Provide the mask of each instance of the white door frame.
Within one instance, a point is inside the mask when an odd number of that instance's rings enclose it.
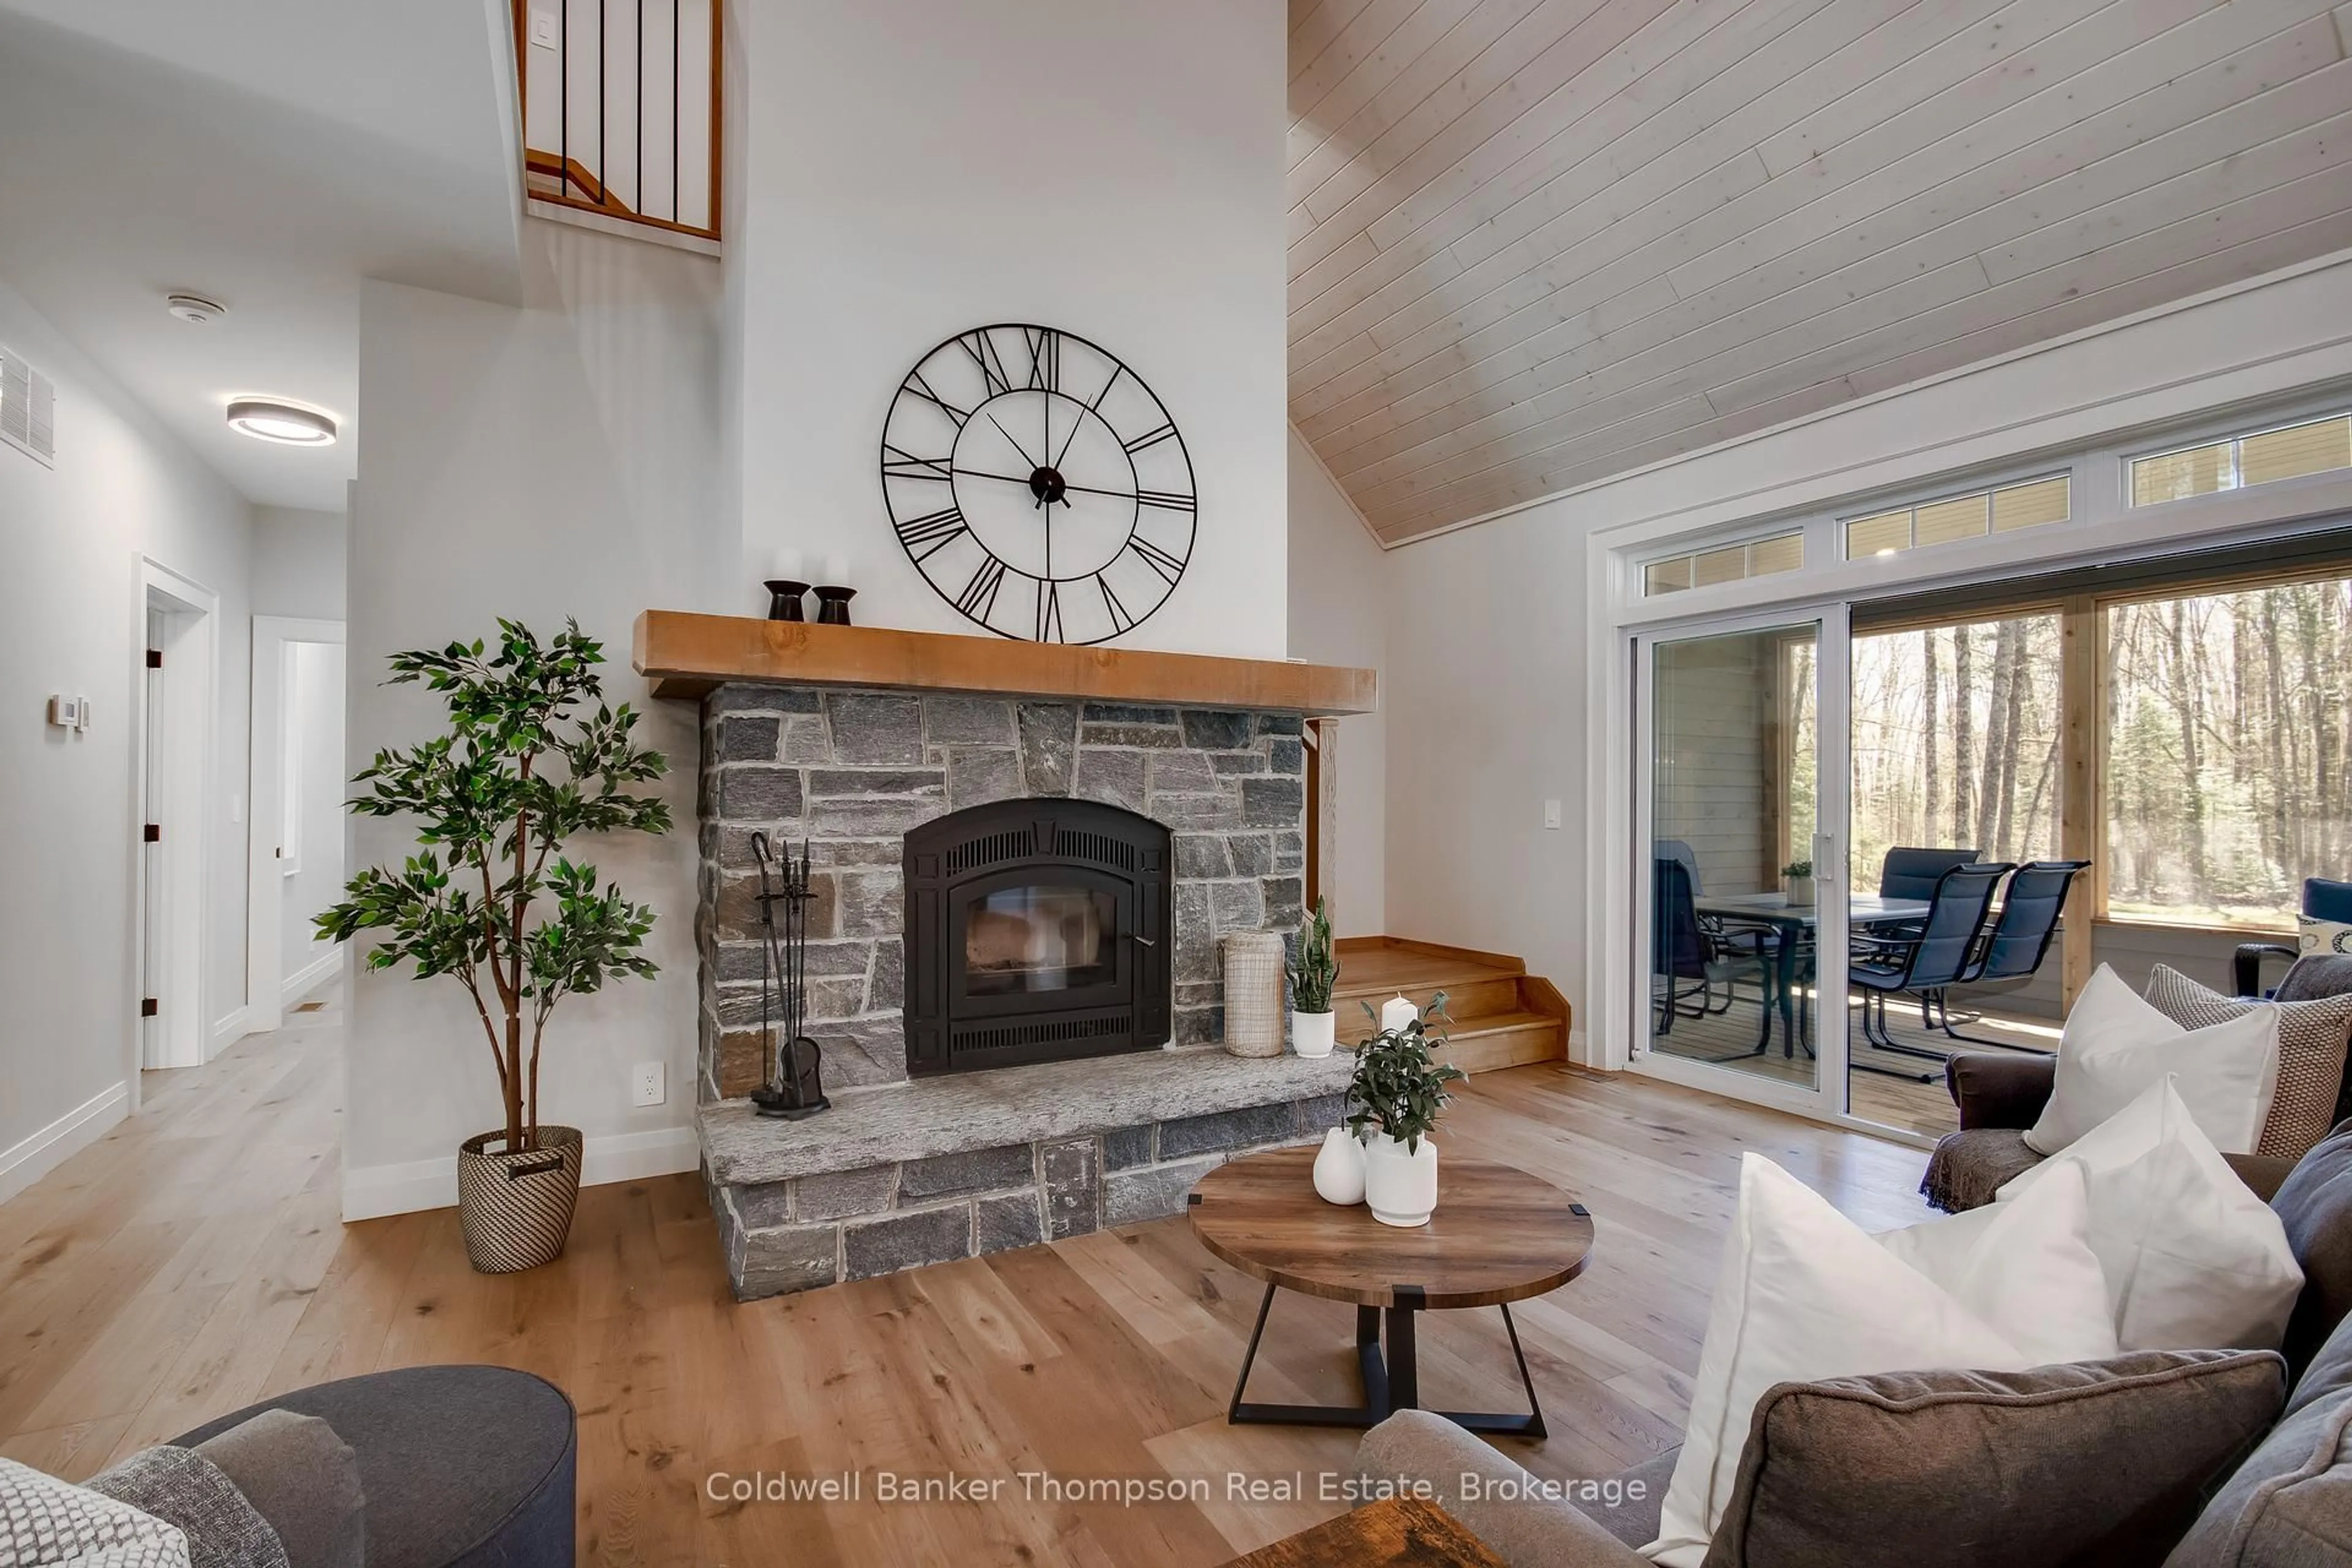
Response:
[[[1619,637],[1620,655],[1632,679],[1627,733],[1633,742],[1626,803],[1630,823],[1624,863],[1603,868],[1612,908],[1626,911],[1621,929],[1630,933],[1621,1003],[1630,1050],[1622,1065],[1633,1071],[1825,1121],[1898,1138],[1904,1134],[1850,1115],[1844,931],[1847,913],[1846,832],[1850,783],[1849,605],[1843,601],[1828,601],[1628,629]],[[1647,1049],[1652,983],[1646,934],[1651,929],[1651,878],[1641,874],[1649,857],[1641,848],[1651,841],[1653,739],[1649,649],[1656,643],[1773,629],[1811,622],[1819,623],[1816,661],[1816,829],[1812,846],[1820,929],[1833,939],[1817,944],[1814,1086],[1805,1086]]]
[[[131,1109],[139,1105],[140,1068],[200,1066],[207,1058],[215,1010],[209,980],[210,923],[205,919],[208,830],[214,819],[215,752],[219,723],[217,632],[220,597],[203,584],[142,553],[138,563],[128,701],[134,758],[128,828],[132,962],[126,1001],[131,1018],[126,1078]],[[162,610],[167,624],[155,745],[149,745],[148,613]],[[147,917],[151,869],[157,904],[157,1027],[144,1029],[140,1003],[148,972]],[[151,769],[163,837],[152,852],[143,840]]]
[[[247,958],[246,988],[250,1028],[260,1032],[281,1026],[291,982],[295,994],[320,978],[307,971],[290,977],[283,970],[282,934],[284,877],[278,841],[283,818],[286,651],[289,644],[345,644],[345,624],[338,620],[256,615],[252,619],[249,828],[247,837]],[[339,946],[330,959],[340,962]]]

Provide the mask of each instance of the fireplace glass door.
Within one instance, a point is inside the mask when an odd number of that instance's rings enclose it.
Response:
[[[906,1018],[908,1071],[918,1075],[1155,1049],[1170,1038],[1173,935],[1171,835],[1163,825],[1107,804],[1063,799],[1023,799],[971,807],[911,829],[906,837]]]
[[[1059,883],[1029,883],[985,892],[968,910],[964,944],[965,994],[976,997],[1029,995],[1115,984],[1118,900],[1109,890]]]

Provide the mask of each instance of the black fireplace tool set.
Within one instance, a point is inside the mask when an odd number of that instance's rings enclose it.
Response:
[[[751,847],[761,883],[757,899],[763,938],[760,1032],[766,1050],[766,1079],[750,1096],[760,1115],[797,1121],[817,1114],[830,1106],[821,1088],[822,1048],[803,1032],[807,1017],[806,970],[807,909],[814,897],[807,843],[796,861],[788,850],[779,862],[764,832],[754,832]],[[781,926],[776,915],[779,904],[783,908]]]

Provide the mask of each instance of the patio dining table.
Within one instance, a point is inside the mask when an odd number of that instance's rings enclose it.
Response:
[[[1775,962],[1764,966],[1764,1024],[1755,1055],[1769,1048],[1772,1013],[1777,1008],[1782,1027],[1783,1056],[1793,1058],[1796,1045],[1795,1005],[1799,953],[1820,922],[1818,904],[1791,904],[1783,892],[1703,896],[1694,901],[1698,913],[1758,927],[1772,933]],[[1870,927],[1925,920],[1931,907],[1929,900],[1855,894],[1846,900],[1849,927]]]

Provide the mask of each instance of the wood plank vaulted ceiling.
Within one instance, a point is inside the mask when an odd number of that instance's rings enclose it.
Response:
[[[2352,6],[2324,0],[1290,0],[1290,407],[1295,423],[1385,542],[1402,540],[2352,245]]]

